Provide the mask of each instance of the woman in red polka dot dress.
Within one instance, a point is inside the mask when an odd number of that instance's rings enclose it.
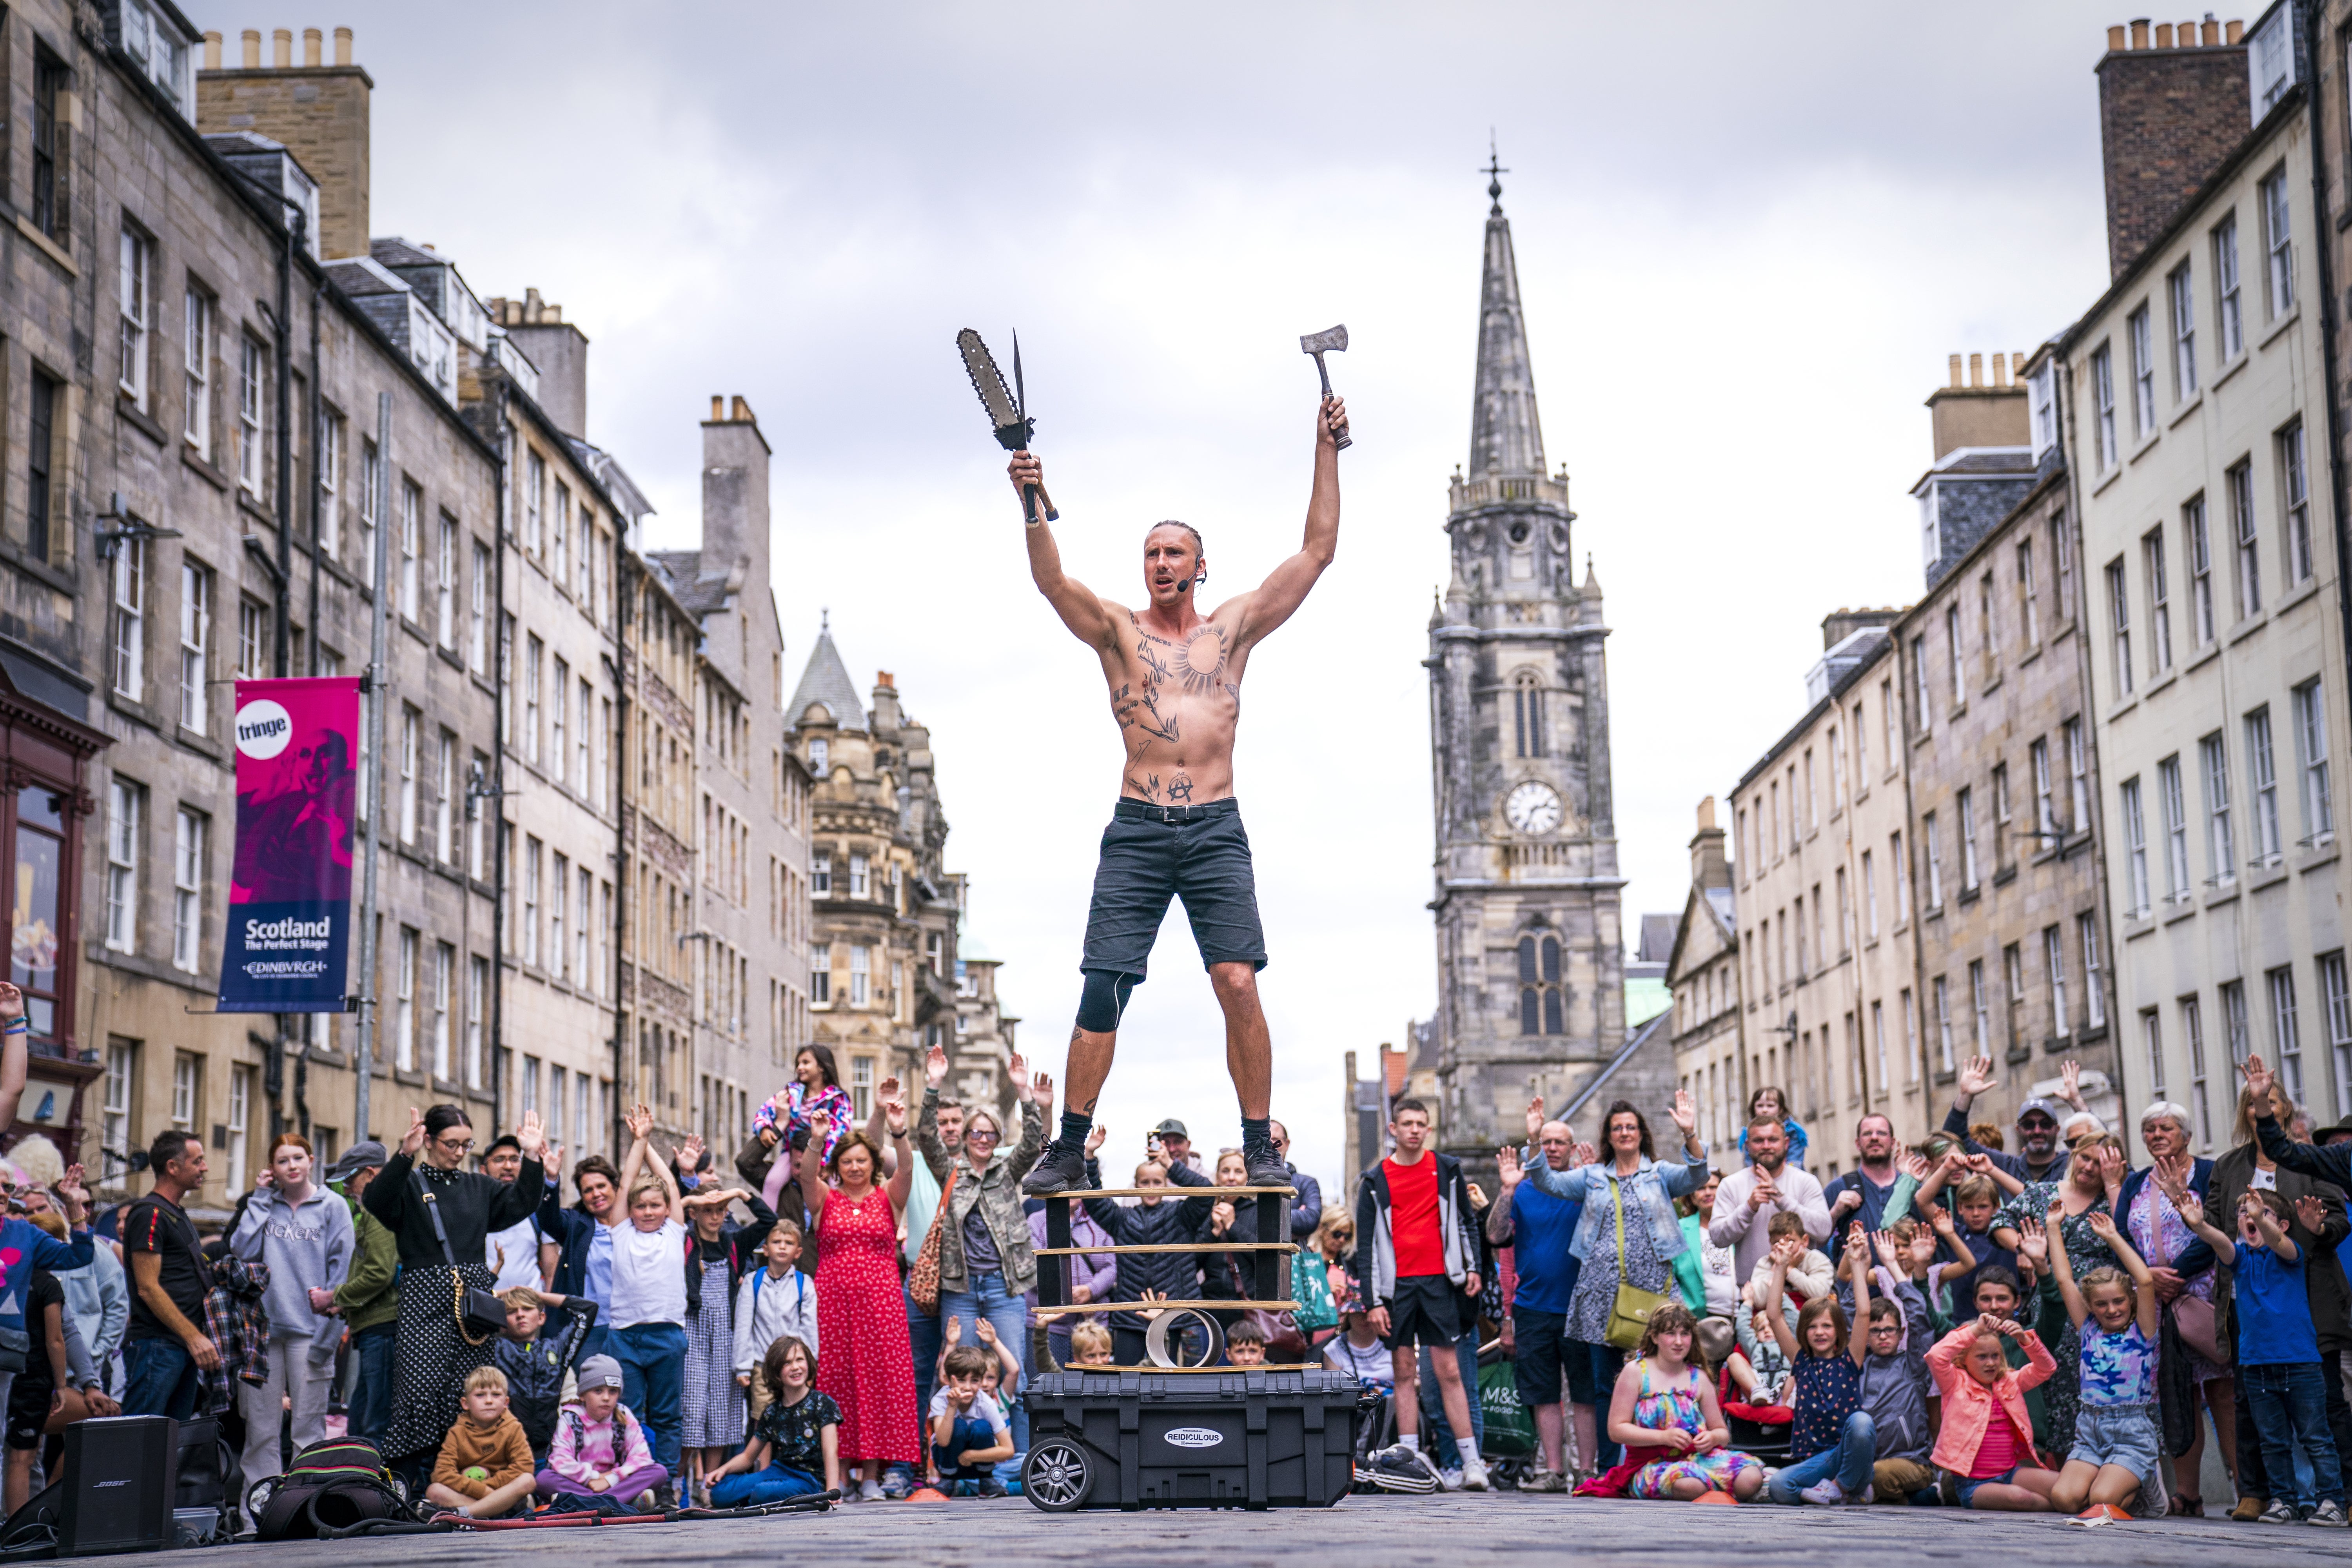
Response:
[[[921,1454],[912,1363],[898,1259],[898,1213],[907,1200],[914,1163],[911,1150],[901,1148],[897,1174],[877,1186],[881,1152],[864,1129],[850,1129],[824,1154],[830,1131],[830,1115],[821,1109],[812,1114],[810,1137],[802,1154],[799,1178],[817,1249],[818,1388],[840,1406],[839,1453],[845,1472],[863,1476],[849,1497],[879,1501],[881,1474],[889,1463],[919,1464]],[[877,1087],[891,1141],[898,1144],[908,1137],[908,1108],[898,1081],[892,1077]]]

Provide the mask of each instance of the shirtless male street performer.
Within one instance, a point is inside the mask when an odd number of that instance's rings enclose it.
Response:
[[[1147,605],[1139,614],[1096,594],[1064,573],[1056,545],[1042,517],[1025,524],[1034,582],[1074,635],[1098,652],[1126,753],[1119,798],[1102,838],[1081,964],[1084,984],[1066,1066],[1066,1099],[1057,1135],[1023,1184],[1025,1193],[1042,1194],[1085,1187],[1085,1142],[1114,1056],[1118,1021],[1133,987],[1145,980],[1149,955],[1171,897],[1181,899],[1225,1020],[1227,1065],[1239,1100],[1248,1184],[1287,1186],[1286,1165],[1270,1137],[1271,1044],[1255,979],[1266,962],[1248,843],[1234,795],[1233,752],[1242,678],[1252,648],[1290,617],[1335,556],[1339,510],[1336,442],[1348,429],[1343,402],[1326,396],[1317,414],[1313,482],[1301,551],[1278,564],[1262,584],[1202,615],[1193,592],[1207,578],[1202,541],[1192,526],[1172,521],[1154,524],[1142,542]],[[1015,490],[1044,483],[1040,460],[1026,451],[1016,454],[1008,470]]]

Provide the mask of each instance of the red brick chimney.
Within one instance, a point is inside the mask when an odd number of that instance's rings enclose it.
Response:
[[[2228,25],[2229,42],[2199,41],[2200,28],[2181,26],[2177,47],[2166,47],[2168,29],[2159,29],[2152,43],[2146,19],[2123,26],[2108,28],[2108,49],[2097,66],[2111,276],[2120,276],[2176,217],[2184,205],[2242,142],[2250,131],[2248,64],[2241,23]],[[2214,40],[2217,28],[2201,28],[2204,39]]]

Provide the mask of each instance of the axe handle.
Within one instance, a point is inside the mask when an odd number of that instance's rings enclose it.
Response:
[[[1039,521],[1039,507],[1042,500],[1045,521],[1058,521],[1060,515],[1043,487],[1035,484],[1026,484],[1023,490],[1026,523],[1033,526]]]
[[[1314,355],[1321,383],[1322,395],[1328,399],[1334,395],[1328,374],[1322,351],[1318,351]],[[1343,450],[1352,445],[1351,438],[1343,433],[1336,438],[1335,450]]]

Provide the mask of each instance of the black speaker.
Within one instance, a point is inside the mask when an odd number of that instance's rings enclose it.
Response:
[[[160,1550],[171,1543],[179,1455],[178,1424],[168,1417],[146,1415],[91,1419],[64,1429],[64,1500],[58,1534],[58,1555],[68,1556]]]

